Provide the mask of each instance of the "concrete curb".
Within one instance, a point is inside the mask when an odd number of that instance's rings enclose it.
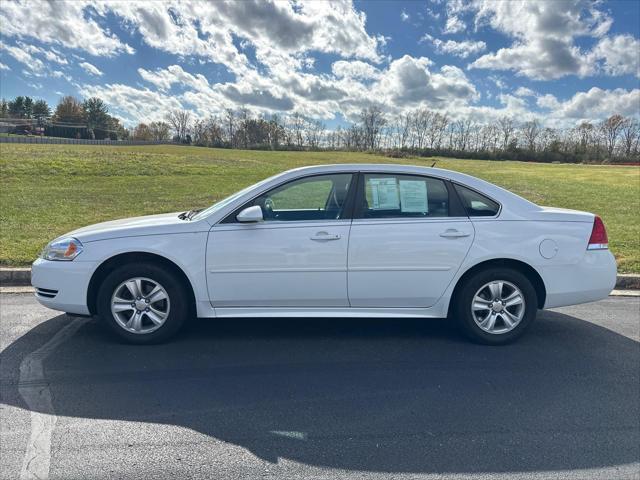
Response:
[[[640,274],[623,274],[617,276],[616,289],[625,290],[640,290]]]
[[[0,267],[0,286],[4,287],[23,286],[29,286],[31,283],[31,273],[30,268],[26,267],[22,268],[8,267]],[[617,278],[615,289],[620,290],[640,290],[640,274],[619,274]]]
[[[31,269],[27,267],[22,268],[8,267],[0,267],[0,285],[4,287],[7,286],[27,286],[31,284]]]

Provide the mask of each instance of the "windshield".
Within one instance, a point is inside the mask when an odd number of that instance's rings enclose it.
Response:
[[[238,198],[255,188],[270,181],[280,175],[280,174],[273,176],[268,178],[247,187],[219,201],[211,206],[199,212],[190,219],[192,220],[199,220],[207,217],[223,208]]]

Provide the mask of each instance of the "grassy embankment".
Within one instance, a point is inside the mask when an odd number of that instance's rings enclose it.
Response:
[[[284,170],[305,165],[352,162],[431,164],[435,160],[420,158],[394,159],[362,153],[326,152],[276,152],[229,150],[174,146],[111,146],[0,144],[0,265],[28,265],[47,241],[76,227],[116,218],[189,209],[206,206],[249,184]],[[616,256],[621,272],[640,272],[640,167],[596,166],[446,159],[438,159],[437,166],[468,173],[498,184],[540,204],[591,211],[602,216],[608,228],[611,248]]]

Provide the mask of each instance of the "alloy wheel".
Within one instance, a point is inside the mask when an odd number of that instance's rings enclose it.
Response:
[[[126,331],[136,334],[148,334],[160,328],[168,318],[170,309],[170,298],[164,287],[154,280],[143,277],[134,277],[123,282],[115,289],[111,299],[111,312],[118,325]]]
[[[484,331],[491,334],[503,334],[511,331],[519,324],[524,317],[525,313],[525,300],[522,291],[513,283],[502,280],[496,280],[485,284],[474,294],[471,310],[473,318],[476,324]]]

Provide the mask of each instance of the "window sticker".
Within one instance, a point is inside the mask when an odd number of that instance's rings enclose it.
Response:
[[[401,213],[428,213],[427,190],[427,185],[425,180],[400,180]]]
[[[372,203],[369,207],[375,210],[396,210],[400,208],[400,202],[396,178],[392,177],[388,178],[370,178],[368,181],[371,187]]]

